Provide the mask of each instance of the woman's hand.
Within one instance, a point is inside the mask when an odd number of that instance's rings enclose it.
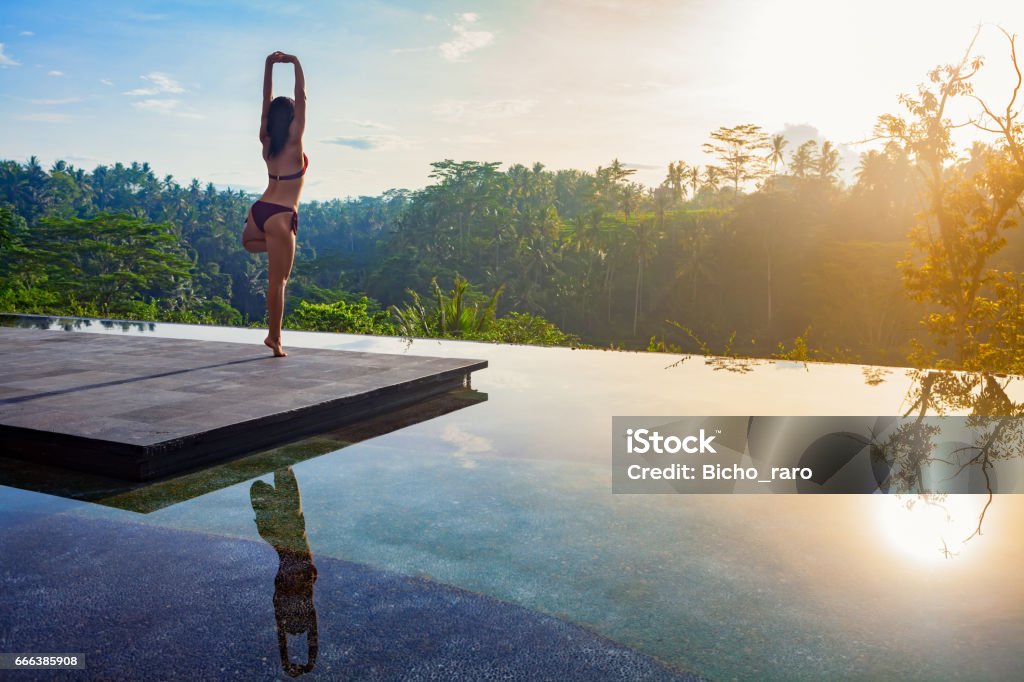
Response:
[[[266,60],[268,64],[281,63],[285,61],[283,58],[289,56],[280,51],[276,51],[267,56]]]

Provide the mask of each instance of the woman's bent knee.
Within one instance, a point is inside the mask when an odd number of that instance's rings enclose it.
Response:
[[[250,253],[263,253],[267,251],[266,240],[259,240],[251,239],[243,241],[243,248]]]

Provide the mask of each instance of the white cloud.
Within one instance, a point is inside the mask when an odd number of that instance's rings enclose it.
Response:
[[[57,157],[69,162],[81,164],[86,163],[97,163],[101,160],[95,157],[70,154],[62,154]]]
[[[168,113],[175,109],[181,102],[174,100],[147,99],[133,103],[133,107],[148,111],[153,111],[161,113]]]
[[[325,143],[343,146],[362,151],[377,150],[385,151],[396,149],[408,149],[414,146],[414,141],[394,134],[371,134],[373,135],[339,136],[324,140]]]
[[[658,164],[651,164],[627,162],[622,162],[622,166],[627,169],[644,170],[659,170],[663,168],[663,166]]]
[[[179,83],[166,74],[159,72],[153,72],[139,77],[147,81],[152,85],[143,88],[139,88],[125,92],[124,94],[130,96],[140,96],[149,97],[163,93],[180,94],[185,92],[184,87]]]
[[[177,99],[154,97],[159,95],[178,94],[186,92],[185,88],[177,81],[167,74],[160,72],[153,72],[139,77],[150,83],[147,87],[135,89],[122,93],[127,96],[146,98],[132,103],[134,107],[143,111],[181,118],[201,119],[205,116],[190,110],[185,110],[180,107],[181,101]],[[105,79],[101,81],[105,84],[113,84]]]
[[[57,70],[52,70],[48,71],[47,75],[53,77],[62,77],[65,75],[64,72]]]
[[[455,35],[452,39],[435,46],[400,48],[394,48],[389,51],[394,54],[425,52],[439,52],[444,59],[450,62],[457,62],[466,61],[465,56],[474,51],[490,45],[494,42],[494,34],[488,31],[480,30],[474,30],[476,24],[479,20],[479,14],[468,12],[457,15],[455,23],[450,26]],[[432,21],[436,19],[427,14],[426,20]]]
[[[4,49],[4,44],[0,42],[0,67],[19,66],[21,62],[18,62],[5,54]]]
[[[371,120],[349,119],[335,119],[336,121],[350,124],[362,128],[384,130],[389,130],[393,129],[391,126]]]
[[[111,80],[107,79],[100,79],[100,83],[105,85],[108,86],[113,86],[113,82]]]
[[[471,145],[475,146],[496,144],[498,140],[494,135],[488,134],[465,134],[452,137],[443,137],[439,138],[441,142],[463,145]]]
[[[151,112],[176,117],[194,119],[201,119],[203,116],[195,112],[179,110],[180,101],[172,99],[145,99],[139,101],[133,102],[132,106],[143,111]]]
[[[70,117],[66,114],[47,112],[37,112],[16,116],[19,120],[39,122],[56,123],[61,123],[69,121]]]
[[[487,120],[510,118],[525,115],[534,109],[538,102],[532,99],[502,99],[486,101],[454,100],[445,100],[436,105],[433,110],[434,115],[441,119],[453,122],[467,122],[472,123]]]
[[[493,445],[489,439],[469,432],[455,424],[448,424],[440,435],[442,441],[454,448],[453,455],[464,468],[474,468],[478,465],[475,460],[471,459],[471,455],[476,455],[493,452]]]
[[[34,99],[30,100],[32,104],[47,106],[55,106],[69,104],[81,101],[81,99],[77,97],[68,97],[70,98],[56,99]]]
[[[35,35],[33,31],[24,30],[26,31],[21,31],[19,34],[20,36],[31,37]]]
[[[470,12],[461,14],[452,26],[455,36],[452,40],[441,44],[438,48],[443,58],[450,62],[464,61],[465,55],[492,44],[494,40],[494,34],[488,31],[473,30],[474,25],[478,22],[480,16],[475,13]]]

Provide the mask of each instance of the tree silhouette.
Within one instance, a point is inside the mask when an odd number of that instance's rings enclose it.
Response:
[[[734,195],[738,197],[741,183],[761,179],[767,172],[762,153],[768,146],[768,137],[759,126],[752,124],[743,124],[729,128],[722,127],[711,133],[712,142],[703,145],[704,152],[717,156],[722,165],[723,172],[733,183]]]
[[[780,163],[785,167],[784,150],[789,143],[782,134],[777,134],[772,136],[770,143],[770,147],[767,158],[772,167],[772,175],[777,174],[777,169]]]
[[[952,349],[955,365],[971,369],[1001,368],[1004,372],[1024,369],[1024,354],[1019,337],[1021,274],[994,269],[992,259],[1006,244],[1005,232],[1018,224],[1011,216],[1018,212],[1024,191],[1024,131],[1016,120],[1019,113],[1014,109],[1022,81],[1015,48],[1015,37],[1003,31],[1009,42],[1010,60],[1018,78],[1004,113],[997,113],[973,93],[972,80],[982,66],[982,59],[971,56],[977,33],[959,63],[939,67],[929,74],[930,85],[920,85],[917,95],[900,98],[909,117],[887,114],[879,118],[877,132],[902,148],[922,173],[928,203],[910,234],[910,242],[921,258],[909,257],[901,263],[906,286],[915,299],[939,307],[923,323],[940,343]],[[946,107],[953,97],[972,97],[983,110],[976,124],[979,129],[997,134],[1000,148],[977,146],[970,164],[951,164],[955,154]]]

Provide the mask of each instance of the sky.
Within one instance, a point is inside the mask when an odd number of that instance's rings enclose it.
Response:
[[[752,122],[790,139],[789,151],[808,138],[842,144],[844,171],[850,175],[879,114],[899,112],[898,95],[912,92],[934,66],[959,60],[979,24],[983,26],[976,51],[987,58],[977,91],[1003,107],[1014,82],[1007,42],[995,25],[1024,33],[1024,2],[1000,0],[966,2],[781,0],[774,2],[730,0],[560,0],[379,2],[231,2],[71,2],[41,0],[6,5],[0,24],[0,158],[22,161],[35,154],[47,167],[59,158],[89,170],[100,164],[148,162],[157,174],[261,193],[266,175],[257,140],[264,56],[277,49],[299,56],[307,80],[308,120],[304,144],[311,162],[303,199],[326,199],[378,194],[390,188],[417,189],[429,184],[430,163],[448,158],[593,170],[618,158],[649,186],[662,182],[669,162],[711,163],[700,147],[718,127]],[[290,66],[275,66],[275,94],[292,94]]]

